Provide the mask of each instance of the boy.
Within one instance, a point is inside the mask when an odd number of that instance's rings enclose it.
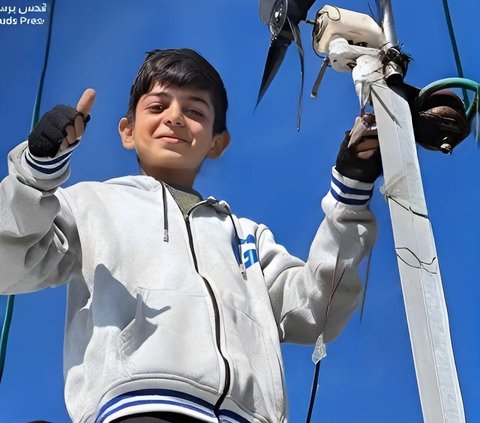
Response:
[[[65,189],[58,188],[69,176],[69,158],[79,144],[96,94],[87,89],[76,108],[57,106],[45,115],[26,141],[9,153],[9,175],[0,184],[1,221],[0,226],[0,292],[7,294],[32,291],[69,282],[64,355],[65,401],[73,422],[253,422],[270,423],[287,422],[280,342],[315,343],[320,335],[329,342],[341,331],[358,302],[361,291],[356,266],[374,242],[375,224],[368,205],[374,181],[381,171],[377,144],[368,147],[359,159],[354,149],[368,138],[376,138],[373,117],[357,118],[354,129],[343,143],[333,172],[332,187],[322,203],[326,216],[314,238],[307,263],[291,255],[275,241],[267,226],[234,215],[224,201],[201,197],[192,187],[204,158],[218,158],[230,143],[226,122],[227,96],[220,76],[206,60],[191,49],[155,50],[149,53],[132,85],[128,112],[118,125],[124,147],[135,150],[143,175],[122,177],[102,183],[80,183]]]

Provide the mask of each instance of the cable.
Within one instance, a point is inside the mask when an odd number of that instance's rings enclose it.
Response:
[[[43,67],[42,70],[39,82],[33,113],[32,116],[31,129],[32,131],[38,122],[41,102],[42,97],[47,65],[48,65],[49,54],[51,41],[51,36],[53,19],[53,15],[55,3],[55,0],[51,0],[50,11],[50,17],[47,36]]]
[[[455,36],[452,22],[449,9],[448,2],[447,0],[442,0],[443,5],[447,23],[448,29],[453,51],[454,56],[458,74],[459,77],[463,78],[464,76],[462,65]],[[467,108],[469,107],[469,101],[467,92],[465,88],[462,88],[464,100],[464,102]]]
[[[14,302],[14,295],[9,295],[7,298],[7,302],[4,322],[3,323],[0,339],[0,382],[2,379],[6,355],[6,350],[8,338],[9,331],[13,312]]]
[[[314,377],[313,379],[311,391],[311,395],[310,400],[309,407],[306,419],[306,423],[310,423],[314,405],[314,401],[316,394],[318,385],[318,381],[320,366],[321,361],[318,361],[315,365]]]
[[[472,80],[456,77],[454,78],[447,78],[436,81],[426,86],[419,93],[415,105],[416,110],[421,110],[421,107],[427,97],[431,94],[442,89],[456,87],[465,90],[472,90],[475,94],[474,99],[470,105],[466,107],[466,114],[467,120],[471,120],[477,112],[479,98],[478,97],[478,92],[480,92],[480,84]]]
[[[34,128],[38,122],[45,77],[48,61],[50,48],[52,28],[55,0],[51,0],[50,7],[50,11],[48,29],[45,52],[43,65],[38,87],[32,117],[31,126],[30,131]],[[15,295],[9,295],[7,298],[7,302],[4,322],[3,323],[0,339],[0,382],[1,382],[3,374],[6,356],[7,344],[13,313]]]

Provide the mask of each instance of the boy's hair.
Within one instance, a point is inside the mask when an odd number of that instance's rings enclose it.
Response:
[[[131,122],[135,122],[135,110],[140,97],[150,91],[156,83],[181,87],[188,87],[207,91],[211,94],[215,115],[213,127],[213,135],[226,131],[226,114],[228,106],[227,94],[222,79],[214,67],[196,51],[189,49],[157,49],[147,53],[146,57],[136,76],[130,91],[129,105],[126,117]]]

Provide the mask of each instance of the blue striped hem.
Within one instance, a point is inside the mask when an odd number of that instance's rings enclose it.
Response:
[[[194,411],[211,418],[216,416],[214,409],[214,405],[206,401],[192,395],[173,390],[165,389],[144,389],[126,393],[118,396],[107,402],[101,409],[94,423],[103,423],[108,417],[117,412],[137,405],[154,404],[172,405]],[[249,421],[237,414],[228,410],[220,410],[218,414],[222,415],[239,423],[249,423]],[[161,399],[163,398],[148,399],[134,398],[144,396],[175,397],[179,399],[175,402],[175,398]],[[115,404],[128,399],[131,397],[132,401],[115,406]]]
[[[152,404],[162,404],[180,406],[187,409],[200,413],[209,417],[215,417],[215,413],[208,413],[204,410],[195,406],[187,404],[181,404],[172,400],[155,400],[139,400],[133,401],[123,405],[121,405],[115,408],[101,416],[101,418],[96,420],[95,423],[101,423],[105,421],[109,416],[121,410],[124,410],[137,405]]]
[[[49,175],[57,172],[63,168],[68,164],[70,159],[69,157],[63,162],[58,166],[53,168],[47,168],[40,165],[38,165],[31,161],[29,155],[25,155],[25,159],[29,166],[35,170],[42,173],[47,174]]]
[[[243,423],[250,423],[249,421],[235,413],[228,410],[220,410],[219,414],[221,415],[219,416],[224,416],[234,421],[234,422]]]
[[[331,189],[330,188],[330,192],[335,199],[340,202],[349,205],[363,205],[367,204],[370,198],[364,199],[355,199],[344,197],[338,194],[335,190]]]
[[[332,175],[332,181],[343,193],[347,194],[364,195],[371,196],[373,191],[373,188],[369,189],[369,190],[354,188],[348,186],[339,181],[339,180]]]

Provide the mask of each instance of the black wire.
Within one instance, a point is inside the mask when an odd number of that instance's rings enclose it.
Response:
[[[321,360],[316,363],[315,367],[314,376],[312,384],[310,400],[309,407],[306,419],[306,423],[310,423],[313,410],[316,393],[317,392],[319,373]]]

